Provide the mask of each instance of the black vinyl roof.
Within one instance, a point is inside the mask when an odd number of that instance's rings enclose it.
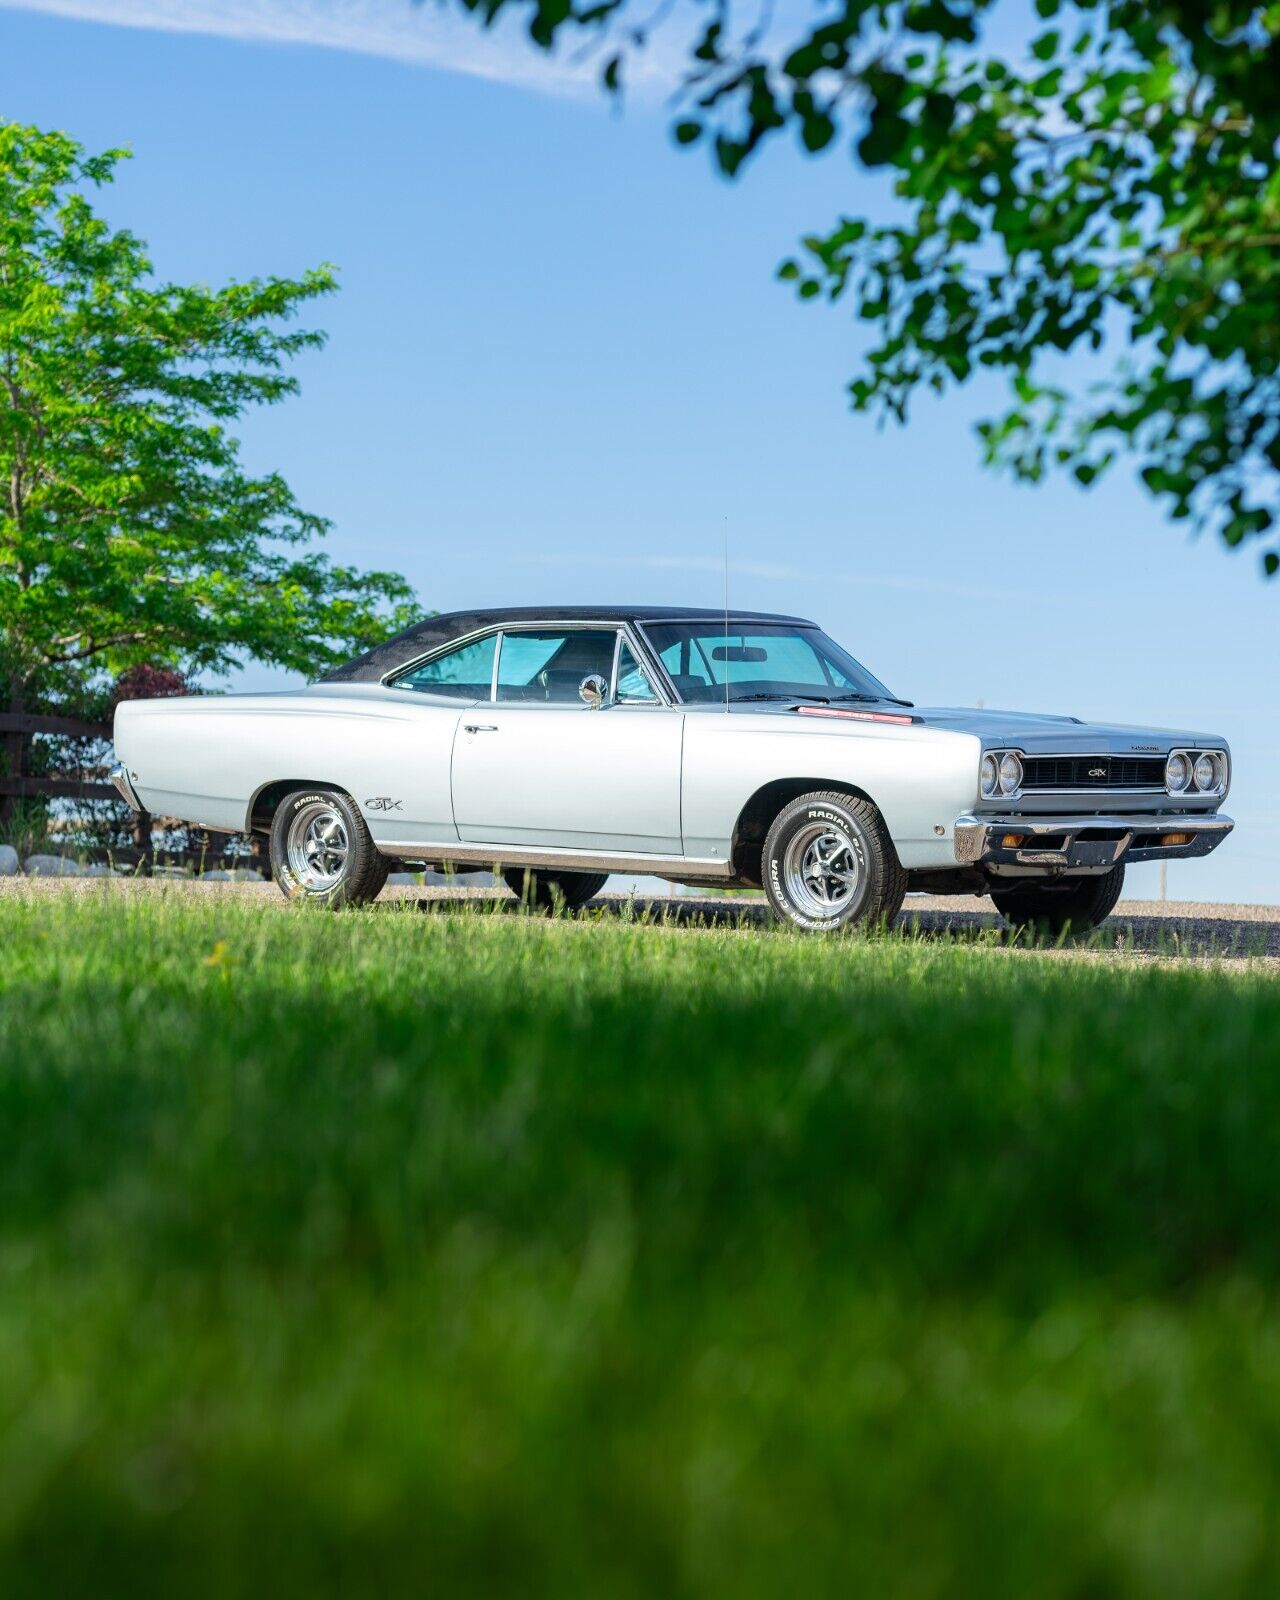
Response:
[[[433,615],[323,676],[322,682],[375,682],[455,639],[477,632],[513,623],[600,622],[609,623],[659,621],[723,621],[724,609],[651,606],[550,606],[503,608]],[[802,619],[787,615],[731,609],[729,615],[733,621],[792,623],[813,626]]]

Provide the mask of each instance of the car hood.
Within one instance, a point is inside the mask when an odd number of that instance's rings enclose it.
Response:
[[[1227,747],[1227,741],[1217,734],[1186,728],[1163,728],[1087,721],[1071,716],[967,707],[867,706],[839,708],[873,718],[876,713],[911,719],[912,724],[974,735],[988,747],[1006,746],[1038,753],[1083,754],[1166,754],[1171,748]],[[833,724],[820,716],[795,717],[796,703],[734,707],[736,711],[788,715],[807,728],[829,731]]]
[[[1196,730],[1160,728],[1101,722],[1087,722],[1075,717],[959,707],[942,708],[913,708],[913,714],[925,725],[975,734],[987,745],[1006,744],[1028,749],[1066,753],[1163,753],[1177,745],[1225,744],[1219,736]]]

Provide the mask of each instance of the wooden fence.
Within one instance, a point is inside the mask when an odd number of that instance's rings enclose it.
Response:
[[[168,863],[194,866],[219,865],[228,855],[258,857],[259,849],[256,839],[249,848],[232,852],[237,835],[206,832],[185,849],[156,851],[154,840],[155,818],[144,812],[131,813],[133,844],[119,848],[95,848],[84,852],[89,858],[148,872],[158,859]],[[0,774],[0,797],[122,801],[116,786],[102,778],[54,774],[20,777]],[[112,725],[53,715],[0,712],[0,732],[15,757],[21,741],[31,734],[112,743]],[[11,758],[11,767],[20,764]]]

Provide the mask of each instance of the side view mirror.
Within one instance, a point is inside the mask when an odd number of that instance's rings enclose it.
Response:
[[[593,673],[584,677],[579,686],[579,696],[589,709],[599,709],[606,703],[608,696],[608,683],[601,675]]]

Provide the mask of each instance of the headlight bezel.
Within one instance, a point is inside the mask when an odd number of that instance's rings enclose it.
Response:
[[[1022,750],[1010,747],[997,747],[983,751],[979,776],[979,792],[981,800],[1005,802],[1020,797],[1025,776]]]
[[[1166,760],[1165,777],[1166,792],[1174,797],[1200,800],[1224,797],[1228,790],[1230,777],[1229,756],[1224,748],[1208,746],[1204,747],[1178,747],[1171,750]],[[1171,780],[1171,770],[1176,762],[1180,763],[1186,779],[1176,787]],[[1199,780],[1201,764],[1207,762],[1211,780],[1203,786]]]

